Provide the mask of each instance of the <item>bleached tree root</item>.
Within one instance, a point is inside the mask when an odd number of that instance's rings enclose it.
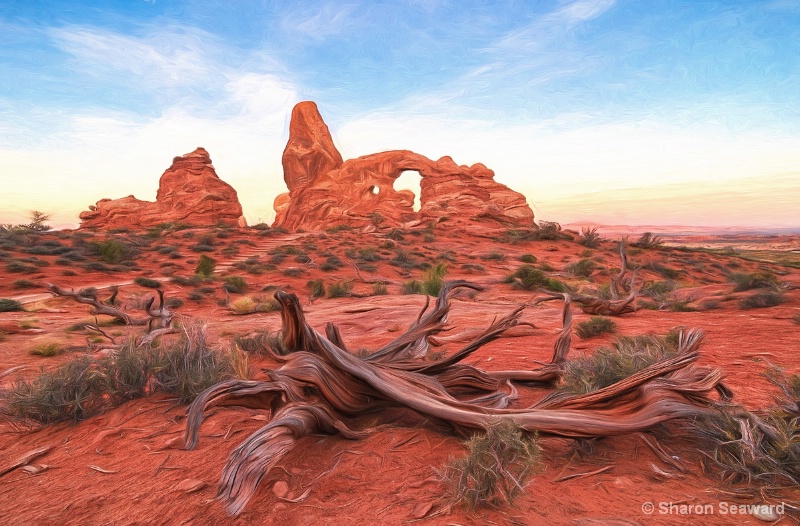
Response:
[[[195,448],[204,414],[214,406],[239,405],[266,410],[272,420],[245,440],[230,456],[222,474],[218,495],[231,515],[239,514],[255,492],[260,481],[294,446],[301,437],[314,433],[338,434],[351,439],[362,437],[369,430],[358,430],[359,418],[367,413],[376,422],[391,409],[404,409],[468,432],[484,430],[500,422],[510,421],[526,430],[557,436],[581,438],[602,437],[642,431],[668,420],[709,414],[710,395],[716,390],[722,397],[729,394],[718,371],[694,366],[702,336],[697,330],[681,337],[678,355],[661,360],[610,386],[588,394],[572,395],[557,391],[528,408],[511,408],[517,396],[515,382],[553,386],[560,380],[570,345],[572,319],[569,295],[564,295],[563,329],[556,342],[552,361],[538,369],[523,371],[484,371],[461,362],[483,345],[498,338],[517,323],[524,306],[495,321],[475,340],[450,356],[434,361],[421,360],[428,348],[428,339],[442,331],[447,321],[449,292],[459,287],[480,288],[465,282],[446,283],[430,313],[427,304],[408,330],[393,341],[363,358],[347,353],[340,331],[332,325],[327,326],[327,339],[308,325],[296,296],[278,291],[275,296],[282,307],[283,341],[290,354],[274,357],[281,362],[277,369],[268,371],[264,381],[230,381],[214,385],[199,396],[190,407],[185,436],[186,448]]]

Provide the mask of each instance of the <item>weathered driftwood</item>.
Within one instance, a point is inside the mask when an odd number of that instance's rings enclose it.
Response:
[[[95,314],[107,315],[117,319],[126,325],[135,326],[148,326],[148,332],[156,330],[169,328],[174,314],[166,308],[163,291],[159,290],[159,306],[154,309],[155,297],[149,299],[145,307],[148,317],[144,318],[136,318],[120,309],[113,306],[116,301],[117,290],[115,286],[108,305],[91,296],[85,296],[73,290],[68,290],[48,282],[45,287],[54,295],[71,298],[80,303],[91,305],[94,309]]]
[[[636,311],[635,301],[639,295],[639,290],[635,287],[636,273],[634,269],[628,282],[623,282],[628,271],[628,264],[625,237],[619,242],[619,253],[621,261],[620,272],[612,279],[609,289],[611,299],[604,299],[594,296],[571,292],[572,300],[579,305],[582,311],[587,314],[606,316],[618,316]],[[543,291],[555,297],[559,297],[558,294]],[[622,297],[623,293],[628,296]]]
[[[557,383],[570,347],[571,321],[569,296],[564,298],[563,325],[551,362],[531,371],[483,371],[461,361],[517,323],[523,307],[494,322],[475,341],[449,356],[435,361],[420,360],[431,337],[444,329],[449,309],[448,294],[458,287],[480,288],[464,281],[445,284],[432,311],[423,310],[406,332],[387,345],[361,358],[346,352],[339,329],[329,324],[326,338],[309,327],[295,295],[279,292],[274,295],[282,306],[283,340],[289,355],[275,357],[281,364],[276,370],[267,370],[265,381],[227,381],[208,388],[190,405],[185,437],[186,448],[195,448],[204,414],[214,406],[237,405],[264,409],[272,416],[269,423],[246,439],[231,455],[223,471],[218,494],[230,514],[238,514],[253,495],[261,479],[296,445],[298,439],[311,433],[336,433],[350,439],[362,437],[369,430],[358,430],[366,413],[374,423],[395,409],[408,410],[466,431],[486,429],[502,421],[512,421],[526,430],[567,437],[599,437],[641,431],[670,419],[694,417],[708,413],[709,394],[715,390],[727,394],[718,371],[691,366],[697,359],[701,335],[696,331],[681,339],[679,355],[658,362],[613,385],[588,394],[572,395],[557,392],[529,408],[510,408],[517,394],[514,382]]]

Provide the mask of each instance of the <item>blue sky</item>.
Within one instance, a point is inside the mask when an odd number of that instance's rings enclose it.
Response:
[[[100,198],[130,195],[153,200],[159,177],[174,157],[202,145],[209,150],[219,175],[238,189],[249,222],[273,219],[272,199],[284,189],[280,164],[292,105],[301,100],[316,100],[345,158],[391,149],[411,149],[435,159],[448,154],[461,164],[481,162],[495,170],[498,180],[526,194],[539,219],[619,223],[799,226],[795,209],[800,201],[800,1],[643,1],[609,0],[480,2],[427,0],[384,2],[61,1],[4,1],[0,9],[0,222],[12,222],[33,208],[50,212],[59,224],[75,224],[78,213]]]

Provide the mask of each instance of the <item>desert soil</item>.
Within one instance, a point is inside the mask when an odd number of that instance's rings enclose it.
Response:
[[[182,447],[186,407],[160,393],[125,404],[79,423],[68,422],[41,427],[9,419],[0,420],[0,471],[37,448],[48,447],[47,452],[29,463],[29,470],[14,469],[0,476],[0,524],[531,524],[769,524],[756,517],[721,514],[723,503],[787,503],[787,512],[800,501],[798,487],[763,493],[755,486],[729,486],[701,467],[705,452],[676,425],[668,424],[648,433],[689,468],[683,474],[661,461],[637,434],[584,442],[542,436],[543,464],[511,507],[473,511],[448,507],[438,473],[450,458],[465,454],[464,438],[411,414],[357,442],[337,436],[309,436],[265,479],[241,516],[229,518],[214,494],[227,456],[243,439],[266,423],[263,411],[233,407],[216,408],[202,426],[199,446],[190,452]],[[132,282],[138,276],[161,279],[166,297],[181,299],[178,316],[205,321],[213,345],[229,350],[234,337],[281,327],[278,312],[236,315],[225,304],[242,294],[227,294],[221,287],[221,276],[243,276],[250,296],[267,295],[279,288],[298,294],[312,326],[322,331],[327,321],[338,323],[349,349],[375,348],[393,338],[416,318],[426,296],[401,294],[404,282],[424,276],[421,263],[447,262],[447,279],[465,279],[484,285],[484,292],[456,295],[442,352],[452,352],[499,316],[534,298],[535,294],[503,282],[519,265],[522,254],[533,254],[552,276],[584,290],[608,283],[619,267],[615,240],[607,239],[592,251],[571,240],[505,242],[499,230],[453,231],[439,225],[431,230],[408,231],[401,239],[389,240],[386,234],[349,231],[291,234],[245,229],[169,230],[149,236],[128,233],[50,232],[1,249],[0,298],[16,298],[25,303],[26,311],[0,313],[0,373],[18,365],[25,367],[0,379],[0,389],[10,389],[19,378],[30,378],[86,352],[88,332],[69,328],[78,322],[94,320],[88,306],[47,294],[42,285],[49,282],[68,288],[105,287],[120,285],[120,299],[132,309],[154,293]],[[701,328],[706,334],[700,364],[721,369],[738,402],[753,410],[769,406],[778,390],[761,375],[773,364],[799,374],[800,290],[788,288],[782,305],[742,311],[738,302],[755,291],[734,292],[728,272],[772,271],[781,282],[800,284],[800,268],[746,260],[736,255],[664,247],[630,250],[631,265],[642,266],[637,281],[665,281],[664,271],[680,286],[666,302],[616,318],[618,335],[663,334],[675,326]],[[560,304],[549,302],[525,309],[522,320],[534,325],[484,347],[467,361],[486,369],[526,369],[549,360],[560,325]],[[97,259],[67,262],[58,255],[32,254],[28,249],[48,240],[70,247],[110,239],[138,245],[132,265],[80,265]],[[354,297],[310,299],[308,281],[319,278],[328,283],[351,279]],[[214,279],[200,285],[180,285],[169,278],[192,275],[201,252],[219,261]],[[612,341],[614,334],[574,340],[571,357],[582,356]],[[701,516],[660,513],[667,505],[710,505],[713,513]],[[59,341],[67,350],[53,357],[32,356],[28,351],[42,341]],[[587,279],[571,276],[567,266],[588,257],[599,266]],[[262,369],[277,366],[266,357],[250,356],[251,377],[258,378]],[[520,387],[520,407],[546,394],[545,390]],[[369,247],[381,258],[368,263],[347,257]],[[402,250],[411,262],[406,269],[388,262]],[[27,258],[27,271],[10,272],[9,262]],[[385,281],[388,295],[371,295],[374,281]],[[105,329],[121,339],[133,329],[118,326]],[[558,481],[567,475],[589,473],[608,466],[605,472]],[[798,523],[796,511],[781,518],[780,524]],[[643,513],[645,503],[655,503],[655,513]],[[576,323],[590,317],[576,309]],[[677,302],[690,311],[671,310]],[[342,265],[325,265],[334,256]]]

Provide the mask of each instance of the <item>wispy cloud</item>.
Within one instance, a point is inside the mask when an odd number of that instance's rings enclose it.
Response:
[[[315,6],[299,4],[301,7],[286,14],[282,20],[281,25],[286,33],[292,35],[301,35],[314,40],[322,41],[328,37],[345,33],[352,30],[354,26],[363,20],[364,10],[362,5],[361,15],[356,16],[360,7],[355,4],[344,4],[329,2],[319,6]]]

